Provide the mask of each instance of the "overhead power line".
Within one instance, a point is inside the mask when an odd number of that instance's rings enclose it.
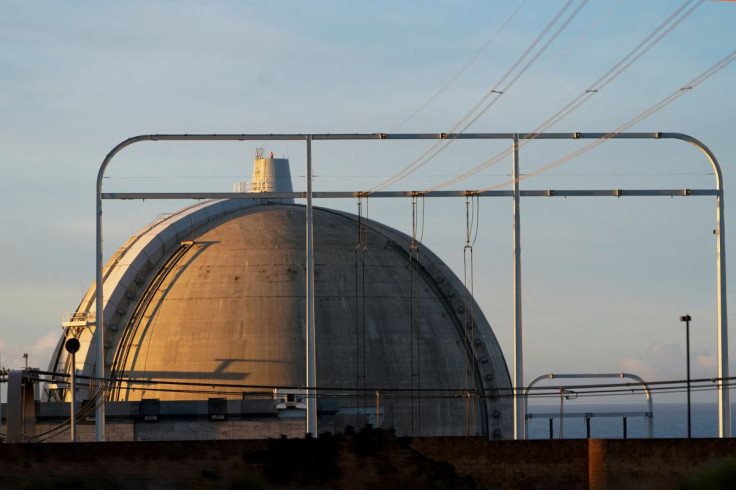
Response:
[[[393,128],[389,130],[391,134],[422,111],[454,83],[477,59],[509,24],[525,4],[528,0],[522,0],[516,8],[502,24],[485,43],[463,66],[454,76],[431,97],[416,110]]]
[[[420,388],[403,388],[384,386],[361,387],[357,386],[313,386],[307,387],[299,385],[261,385],[238,383],[227,383],[215,381],[178,381],[166,379],[150,378],[145,379],[121,377],[117,378],[98,378],[94,376],[77,375],[78,379],[90,380],[96,388],[96,395],[90,402],[98,401],[102,390],[108,390],[110,385],[117,383],[127,384],[132,389],[137,386],[148,391],[177,389],[183,392],[207,393],[211,390],[219,390],[242,394],[244,390],[259,390],[255,392],[263,394],[274,389],[295,390],[313,390],[322,392],[319,396],[330,396],[330,392],[340,396],[346,396],[345,393],[358,391],[403,393],[420,392],[433,393],[439,397],[457,398],[457,394],[470,391],[464,386],[438,388],[425,386]],[[641,382],[619,382],[556,385],[552,386],[532,386],[529,390],[529,396],[538,396],[549,390],[559,390],[560,387],[569,388],[591,393],[644,391]],[[736,388],[736,376],[729,377],[711,377],[690,379],[691,386],[705,389],[709,387],[715,389],[721,384],[731,389]],[[510,387],[504,388],[495,387],[472,390],[486,396],[523,396],[526,387]],[[649,391],[685,389],[687,379],[652,381],[645,382]],[[39,381],[59,383],[58,378],[69,378],[70,374],[35,370],[36,374],[54,377],[51,379],[42,379]],[[0,382],[6,382],[4,378]]]
[[[584,90],[564,106],[531,131],[531,133],[538,134],[545,132],[571,114],[623,73],[699,7],[706,0],[686,0],[683,4],[616,63]],[[424,192],[433,191],[445,188],[472,176],[509,156],[513,150],[507,149],[500,152],[493,157],[470,170],[454,178],[437,185]],[[535,138],[529,138],[520,143],[521,147],[531,142]]]
[[[463,132],[494,105],[498,98],[509,90],[513,85],[532,65],[558,36],[579,12],[588,0],[583,0],[579,3],[577,8],[566,17],[558,28],[550,37],[542,47],[536,49],[550,31],[560,20],[575,0],[568,0],[541,32],[507,71],[479,101],[447,132],[451,135],[456,135]],[[402,180],[413,173],[427,163],[454,141],[456,136],[448,140],[439,140],[421,155],[402,169],[398,173],[375,186],[368,192],[376,192]]]
[[[542,74],[562,59],[587,36],[597,28],[622,4],[623,0],[618,0],[611,7],[589,25],[587,29],[580,34],[576,39],[571,42],[565,47],[551,60],[547,64],[541,68],[520,87],[520,90],[531,84]]]
[[[599,139],[563,157],[524,175],[516,179],[512,179],[503,183],[483,189],[478,192],[483,192],[497,189],[512,184],[517,181],[522,181],[545,172],[575,158],[588,151],[598,146],[618,134],[655,113],[696,87],[731,63],[736,59],[736,50],[734,50],[702,73],[679,89],[673,92],[649,108]]]
[[[77,414],[78,420],[82,420],[93,412],[111,383],[120,382],[126,383],[131,391],[145,391],[149,393],[183,393],[207,395],[243,396],[249,394],[244,389],[257,388],[261,391],[249,392],[254,396],[268,396],[268,391],[275,389],[299,389],[305,391],[304,396],[314,396],[318,398],[344,398],[354,396],[353,392],[379,392],[383,400],[406,400],[418,398],[425,400],[474,400],[522,397],[532,400],[558,399],[560,389],[574,390],[580,397],[623,396],[640,396],[646,392],[671,394],[684,393],[689,389],[695,392],[714,391],[722,385],[729,389],[736,387],[736,377],[689,379],[690,388],[687,379],[652,381],[646,383],[646,388],[639,382],[617,382],[582,384],[569,384],[549,386],[535,386],[531,387],[470,389],[466,387],[446,388],[413,388],[367,387],[309,387],[310,390],[320,390],[315,394],[307,393],[305,387],[287,386],[267,386],[214,382],[174,381],[161,379],[109,378],[100,379],[93,376],[78,375],[78,378],[90,380],[95,390],[93,398],[86,402]],[[33,442],[42,442],[59,435],[69,429],[70,418],[33,437]],[[70,374],[34,370],[35,373],[53,377],[49,379],[40,379],[41,382],[59,382],[59,378],[69,378]],[[7,371],[0,371],[0,382],[7,382]]]

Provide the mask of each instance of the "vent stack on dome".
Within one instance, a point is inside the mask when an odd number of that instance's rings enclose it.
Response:
[[[265,157],[263,148],[257,148],[254,162],[253,175],[251,187],[251,192],[293,192],[290,170],[289,165],[289,160],[285,158],[274,158],[272,151],[268,157]]]

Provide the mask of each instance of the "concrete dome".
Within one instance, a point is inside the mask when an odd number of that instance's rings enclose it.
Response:
[[[260,204],[240,200],[201,204],[159,220],[132,238],[111,260],[105,271],[105,324],[106,370],[112,378],[152,379],[159,382],[144,387],[117,382],[107,397],[112,401],[208,399],[211,392],[164,382],[238,385],[224,396],[238,398],[277,387],[299,387],[305,385],[305,207],[286,204]],[[509,394],[510,380],[500,348],[480,309],[474,304],[474,327],[465,329],[466,310],[470,307],[463,285],[439,258],[421,246],[418,265],[409,259],[410,237],[376,222],[363,220],[367,230],[367,248],[357,252],[358,216],[327,209],[314,208],[315,306],[317,350],[317,383],[320,395],[335,402],[335,411],[353,425],[349,415],[375,406],[375,390],[379,390],[381,425],[394,427],[399,434],[446,435],[483,434],[510,438],[511,403],[509,398],[488,396],[467,402],[464,389],[477,389],[490,396],[497,389]],[[93,373],[95,342],[86,330],[67,331],[79,337],[85,348],[77,358],[77,369]],[[52,363],[53,370],[69,372],[69,361],[60,346]],[[94,287],[79,307],[78,316],[94,309]]]

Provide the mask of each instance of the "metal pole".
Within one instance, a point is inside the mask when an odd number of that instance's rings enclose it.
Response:
[[[627,439],[627,418],[625,415],[623,418],[623,439]]]
[[[513,231],[514,283],[514,371],[513,387],[515,391],[513,399],[514,415],[514,439],[518,440],[525,439],[525,415],[524,405],[520,391],[523,385],[523,354],[522,331],[521,262],[520,227],[519,161],[519,134],[513,134],[513,170],[512,175],[514,180],[513,189]]]
[[[97,349],[95,363],[95,372],[98,384],[98,398],[96,402],[95,423],[95,442],[103,442],[105,438],[105,395],[103,381],[105,374],[105,353],[103,332],[104,324],[103,293],[103,240],[102,217],[102,190],[105,171],[116,154],[126,147],[139,142],[154,140],[155,135],[140,135],[121,142],[108,153],[99,168],[96,183],[96,254],[95,313],[95,330],[93,338],[93,345],[96,341]],[[190,139],[189,135],[175,138],[178,139]]]
[[[71,352],[72,359],[72,363],[71,382],[70,386],[71,392],[70,422],[71,424],[71,442],[77,442],[76,419],[76,354]]]
[[[376,423],[375,428],[379,428],[380,426],[380,397],[379,390],[376,390]]]
[[[722,170],[715,156],[709,148],[699,140],[688,135],[677,133],[663,133],[664,137],[675,138],[693,144],[703,152],[709,160],[713,169],[716,180],[717,195],[716,228],[714,232],[717,238],[716,242],[717,260],[717,320],[718,334],[717,338],[718,360],[718,375],[719,381],[718,385],[719,411],[719,438],[731,437],[731,421],[730,398],[728,382],[723,380],[729,377],[728,354],[728,340],[727,331],[728,327],[727,314],[726,248],[725,239],[724,191]]]
[[[560,405],[559,428],[559,438],[562,439],[563,437],[563,430],[564,408],[564,389],[560,387]]]
[[[590,426],[590,417],[586,417],[585,419],[586,423],[586,438],[589,439],[590,439],[590,433],[591,435]]]
[[[692,317],[688,314],[680,317],[680,321],[686,322],[686,360],[687,372],[686,376],[687,382],[687,430],[688,438],[692,438],[691,425],[691,390],[690,357],[690,347],[689,324]]]
[[[690,356],[690,346],[689,325],[689,321],[690,317],[688,314],[688,320],[686,323],[686,344],[687,366],[687,399],[688,421],[688,438],[692,438],[691,415],[691,387]]]
[[[312,163],[311,146],[312,140],[311,136],[306,136],[306,161],[307,196],[306,219],[306,340],[306,380],[307,390],[306,433],[316,437],[318,433],[317,420],[317,406],[316,393],[314,389],[316,385],[316,353],[315,332],[314,269],[313,244],[313,215],[312,192]]]
[[[101,197],[102,183],[102,174],[107,163],[111,157],[108,155],[98,175],[96,199],[96,307],[94,341],[97,347],[96,369],[95,373],[97,378],[98,396],[95,417],[95,442],[101,442],[105,441],[105,395],[102,381],[105,377],[104,363],[105,359],[103,332],[104,325],[103,318],[104,314],[103,307],[103,243],[102,220],[102,201]]]
[[[717,197],[717,282],[718,310],[718,375],[722,380],[729,377],[727,332],[728,328],[727,317],[727,295],[726,290],[725,227],[723,193]],[[731,417],[728,381],[720,381],[719,386],[719,437],[731,437]],[[722,191],[722,182],[718,182]]]

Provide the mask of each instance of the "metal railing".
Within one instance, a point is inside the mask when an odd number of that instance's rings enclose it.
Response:
[[[586,416],[589,434],[589,419],[593,416],[624,417],[624,425],[626,416],[644,416],[646,420],[649,438],[653,438],[653,404],[652,395],[648,385],[642,378],[636,375],[629,373],[619,372],[621,373],[601,374],[556,374],[552,373],[539,376],[530,382],[524,390],[523,395],[524,411],[525,415],[524,424],[524,430],[525,438],[528,438],[528,421],[534,417],[541,417],[550,418],[552,415],[546,413],[533,415],[528,413],[528,396],[530,391],[534,386],[538,382],[545,379],[578,379],[627,378],[635,380],[635,384],[641,386],[646,396],[648,410],[645,412],[626,412],[587,414],[574,413],[570,414],[565,414],[561,408],[559,416],[560,420],[560,437],[562,437],[562,422],[565,416],[576,417]],[[565,392],[575,393],[570,389],[575,386],[566,386],[564,387],[557,386],[553,387],[546,387],[543,389],[556,390],[560,390],[561,406]]]

